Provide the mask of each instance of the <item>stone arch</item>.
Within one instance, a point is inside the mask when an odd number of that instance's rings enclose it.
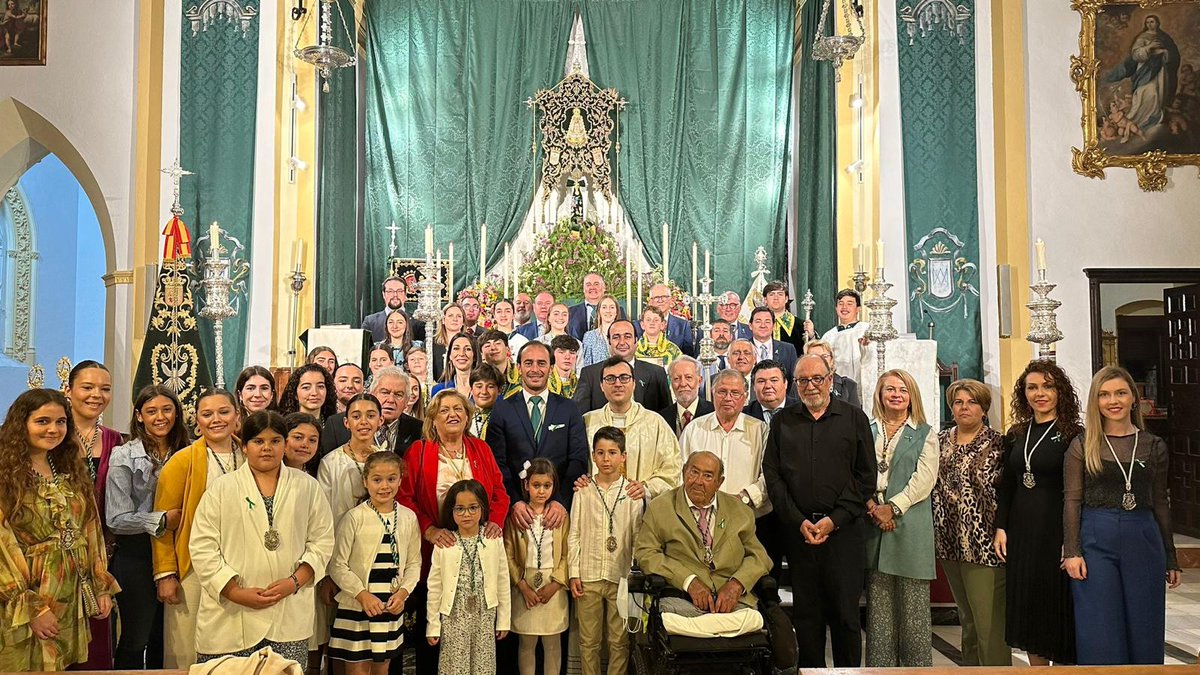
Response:
[[[2,205],[10,214],[11,238],[8,242],[3,272],[5,285],[11,284],[11,300],[1,329],[5,331],[5,355],[17,361],[31,364],[35,356],[33,344],[33,297],[35,281],[34,262],[38,256],[34,240],[34,231],[23,192],[16,185],[4,192]]]

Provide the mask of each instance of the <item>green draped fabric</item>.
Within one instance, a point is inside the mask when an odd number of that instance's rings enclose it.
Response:
[[[395,221],[399,257],[418,257],[424,254],[424,226],[434,224],[436,245],[446,256],[449,242],[455,243],[455,276],[459,288],[479,277],[479,224],[488,223],[490,269],[502,260],[502,243],[516,237],[534,194],[534,156],[530,150],[533,117],[524,102],[538,89],[550,86],[562,78],[573,7],[562,0],[375,0],[366,6],[366,176],[364,249],[359,260],[364,271],[368,298],[373,298],[385,271],[390,234],[385,228]],[[337,237],[349,235],[339,223]],[[379,309],[369,305],[363,313]]]
[[[181,13],[180,163],[195,174],[181,181],[181,202],[193,235],[193,257],[200,262],[208,255],[208,242],[196,242],[207,235],[210,223],[217,220],[223,233],[235,239],[241,246],[222,236],[222,248],[245,262],[251,261],[251,242],[255,136],[256,124],[259,18],[250,19],[244,32],[240,23],[219,18],[194,34],[191,22]],[[231,385],[244,364],[248,313],[248,271],[243,265],[230,268],[236,283],[230,298],[238,313],[224,323],[224,373],[226,382]],[[213,323],[206,319],[198,320],[206,354],[215,354]],[[196,285],[199,311],[205,307],[202,290]],[[210,363],[215,373],[215,356]]]
[[[818,31],[822,1],[807,0],[799,10],[798,43],[799,72],[795,99],[797,119],[796,127],[797,169],[795,199],[797,211],[796,235],[792,248],[795,265],[792,279],[796,297],[793,301],[793,311],[800,313],[799,302],[808,288],[812,290],[816,304],[812,318],[819,333],[836,324],[833,299],[838,288],[836,261],[836,96],[833,67],[829,62],[811,60],[811,48]]]
[[[935,321],[939,360],[958,364],[960,377],[982,379],[982,352],[978,266],[980,259],[977,196],[974,0],[959,0],[958,6],[969,10],[971,17],[958,33],[937,22],[926,33],[918,30],[911,37],[900,14],[918,3],[912,0],[898,2],[900,101],[901,105],[907,253],[910,264],[909,322],[920,337],[926,337],[929,319]]]
[[[363,310],[364,303],[379,299],[379,293],[366,289],[361,275],[347,273],[347,261],[357,260],[361,226],[357,207],[359,190],[357,108],[355,69],[346,68],[335,71],[330,79],[330,91],[324,94],[318,77],[318,155],[316,246],[320,254],[316,256],[316,311],[317,325],[342,323],[357,326],[361,316],[378,308]],[[344,31],[334,30],[331,35],[334,45],[349,51],[352,47]],[[338,0],[343,16],[352,22],[354,15],[353,0]],[[301,72],[312,72],[308,68],[301,66]]]
[[[787,205],[791,181],[788,161],[791,108],[793,17],[793,0],[584,0],[581,5],[592,79],[602,87],[616,88],[630,103],[621,120],[620,198],[651,262],[661,262],[661,223],[671,224],[670,253],[672,278],[689,289],[692,242],[713,250],[714,290],[733,288],[744,293],[755,267],[753,253],[758,246],[765,246],[772,275],[782,276],[786,270]]]

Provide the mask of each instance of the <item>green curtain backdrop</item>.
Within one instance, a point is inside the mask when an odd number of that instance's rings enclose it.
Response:
[[[743,294],[755,267],[753,253],[760,244],[766,248],[773,277],[785,275],[787,210],[790,182],[789,160],[794,0],[584,0],[581,5],[592,79],[601,87],[618,89],[630,104],[621,119],[620,197],[651,261],[661,262],[661,223],[671,224],[670,252],[672,279],[689,289],[692,241],[712,250],[716,290],[732,288]]]
[[[360,325],[361,316],[377,308],[363,309],[373,299],[378,300],[379,294],[367,290],[361,274],[348,273],[347,262],[356,260],[362,225],[357,209],[359,190],[357,105],[355,68],[343,68],[335,71],[330,79],[330,92],[324,93],[318,77],[318,156],[316,242],[316,298],[316,325],[333,324]],[[354,49],[343,30],[332,30],[333,45],[349,51]],[[337,0],[343,16],[352,22],[354,15],[353,0]],[[301,66],[297,69],[305,76],[316,77],[309,68]],[[360,270],[358,265],[350,265],[349,269]]]
[[[207,241],[197,245],[197,239],[207,236],[209,225],[216,220],[223,231],[240,241],[240,249],[223,236],[222,248],[250,263],[257,90],[259,19],[254,16],[243,29],[242,23],[218,18],[193,34],[192,23],[181,13],[180,160],[183,167],[195,173],[181,182],[181,201],[193,234],[193,257],[199,261],[208,255]],[[230,297],[239,312],[224,323],[224,358],[226,383],[231,385],[244,364],[248,305],[247,289],[249,281],[246,269],[234,267],[232,272],[239,281]],[[207,354],[216,355],[211,320],[199,319],[201,337]],[[203,291],[199,291],[198,311],[204,308]],[[215,356],[210,367],[215,371]]]
[[[960,377],[981,379],[982,348],[978,281],[979,247],[977,193],[974,17],[975,0],[959,0],[960,13],[964,7],[972,16],[955,31],[946,23],[933,23],[927,32],[907,32],[905,16],[911,12],[916,0],[903,0],[897,4],[900,95],[901,103],[907,254],[910,265],[909,320],[919,337],[925,337],[930,318],[935,322],[939,359],[948,364],[958,362]]]
[[[535,156],[530,152],[532,117],[524,102],[540,88],[551,86],[562,78],[573,6],[560,0],[378,0],[367,4],[366,29],[365,232],[361,263],[365,271],[368,305],[364,313],[376,310],[371,299],[384,275],[392,221],[399,227],[397,255],[416,258],[424,254],[424,226],[432,223],[435,229],[435,244],[446,257],[449,242],[455,242],[455,275],[458,288],[479,277],[479,225],[487,221],[491,269],[502,259],[502,243],[515,237],[533,197]]]
[[[812,318],[819,333],[836,324],[833,299],[838,289],[836,262],[836,97],[834,71],[829,62],[811,59],[812,44],[818,32],[822,1],[806,0],[798,10],[795,47],[799,74],[795,87],[797,168],[795,192],[796,214],[796,236],[792,248],[795,265],[792,278],[795,295],[792,310],[802,315],[799,303],[808,289],[812,290],[816,304]]]

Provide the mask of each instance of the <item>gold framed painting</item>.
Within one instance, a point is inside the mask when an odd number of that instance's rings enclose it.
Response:
[[[1102,180],[1108,167],[1135,168],[1140,188],[1147,191],[1163,191],[1167,184],[1167,168],[1200,165],[1200,97],[1197,90],[1197,72],[1200,68],[1200,0],[1073,0],[1072,8],[1081,14],[1080,55],[1071,57],[1071,78],[1082,99],[1083,148],[1072,148],[1074,172]]]
[[[46,61],[47,26],[47,6],[50,0],[0,0],[0,7],[4,8],[0,14],[0,66],[45,65]]]

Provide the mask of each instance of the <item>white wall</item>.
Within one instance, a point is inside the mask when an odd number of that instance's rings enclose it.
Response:
[[[1104,181],[1077,176],[1071,169],[1071,147],[1082,145],[1081,102],[1068,75],[1070,56],[1078,53],[1079,14],[1071,10],[1068,2],[1026,1],[1029,176],[1031,241],[1039,237],[1047,243],[1048,277],[1060,287],[1051,295],[1064,303],[1058,314],[1058,325],[1066,337],[1057,347],[1058,361],[1076,383],[1080,392],[1085,394],[1091,371],[1088,283],[1082,269],[1090,267],[1176,267],[1200,265],[1200,191],[1195,168],[1174,169],[1169,173],[1170,183],[1165,193],[1143,193],[1138,187],[1134,170],[1109,169]],[[1028,296],[1028,289],[1013,289]]]

